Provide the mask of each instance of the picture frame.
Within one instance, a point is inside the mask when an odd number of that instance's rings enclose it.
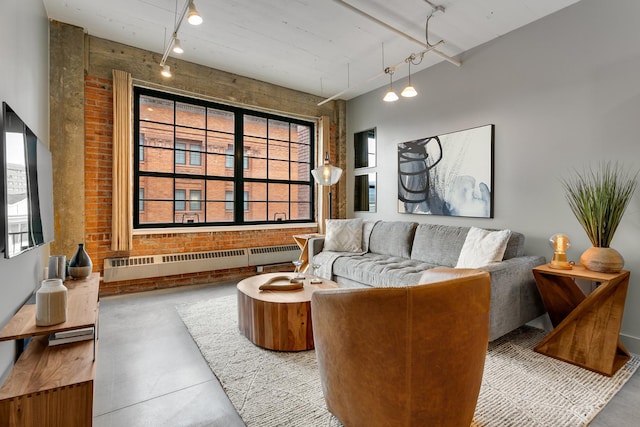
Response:
[[[465,130],[398,143],[398,213],[488,218],[493,218],[494,145],[495,125],[491,124]]]

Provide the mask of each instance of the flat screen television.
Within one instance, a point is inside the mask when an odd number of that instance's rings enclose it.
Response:
[[[12,108],[3,101],[0,119],[1,138],[2,146],[0,152],[0,170],[2,186],[0,209],[3,219],[2,223],[3,251],[6,258],[11,258],[40,245],[53,241],[53,182],[51,154],[46,146],[25,123]]]

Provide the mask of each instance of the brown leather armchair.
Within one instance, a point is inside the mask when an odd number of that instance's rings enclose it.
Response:
[[[484,271],[468,269],[433,269],[425,272],[420,285],[411,287],[342,289],[317,291],[312,296],[312,320],[315,346],[324,394],[328,409],[347,427],[402,426],[469,426],[473,418],[481,384],[488,342],[490,293],[490,275]]]

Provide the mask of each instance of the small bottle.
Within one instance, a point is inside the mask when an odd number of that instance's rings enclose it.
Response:
[[[78,244],[77,252],[74,254],[69,263],[69,274],[75,279],[82,279],[86,278],[90,276],[92,272],[92,261],[90,257],[84,248],[84,243]]]
[[[36,326],[49,326],[65,322],[67,318],[67,289],[63,284],[62,280],[58,278],[46,279],[41,282],[41,286],[36,293]]]

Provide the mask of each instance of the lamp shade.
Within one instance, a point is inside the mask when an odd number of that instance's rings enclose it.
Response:
[[[173,47],[172,49],[174,53],[175,53],[181,54],[185,52],[181,46],[180,41],[177,37],[174,37]]]
[[[199,25],[203,22],[203,18],[202,17],[198,12],[195,7],[193,0],[190,0],[188,8],[187,20],[190,24],[195,26]]]
[[[390,88],[390,89],[386,94],[383,99],[383,101],[388,102],[393,102],[398,100],[399,99],[396,93],[394,92],[392,88]]]
[[[325,158],[324,164],[315,169],[312,170],[311,173],[314,179],[319,185],[324,186],[328,186],[336,184],[339,180],[342,173],[342,169],[334,166],[329,163],[329,156],[327,151]]]
[[[415,97],[417,94],[417,92],[410,82],[403,90],[400,94],[404,97]]]

